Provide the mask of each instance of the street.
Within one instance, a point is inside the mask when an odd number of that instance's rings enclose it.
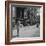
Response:
[[[21,38],[28,37],[40,37],[40,25],[37,29],[36,25],[33,25],[31,26],[19,27],[19,37],[23,37]],[[13,32],[13,36],[16,36],[17,34],[17,29],[14,29]]]

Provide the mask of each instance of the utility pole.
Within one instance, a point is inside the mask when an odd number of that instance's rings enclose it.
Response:
[[[19,37],[19,20],[17,23],[17,37]]]

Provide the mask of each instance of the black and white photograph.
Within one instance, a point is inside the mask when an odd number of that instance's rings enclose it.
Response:
[[[12,37],[22,38],[29,37],[40,37],[40,7],[34,6],[25,6],[27,7],[23,6],[19,6],[13,5],[11,7],[11,27]]]

